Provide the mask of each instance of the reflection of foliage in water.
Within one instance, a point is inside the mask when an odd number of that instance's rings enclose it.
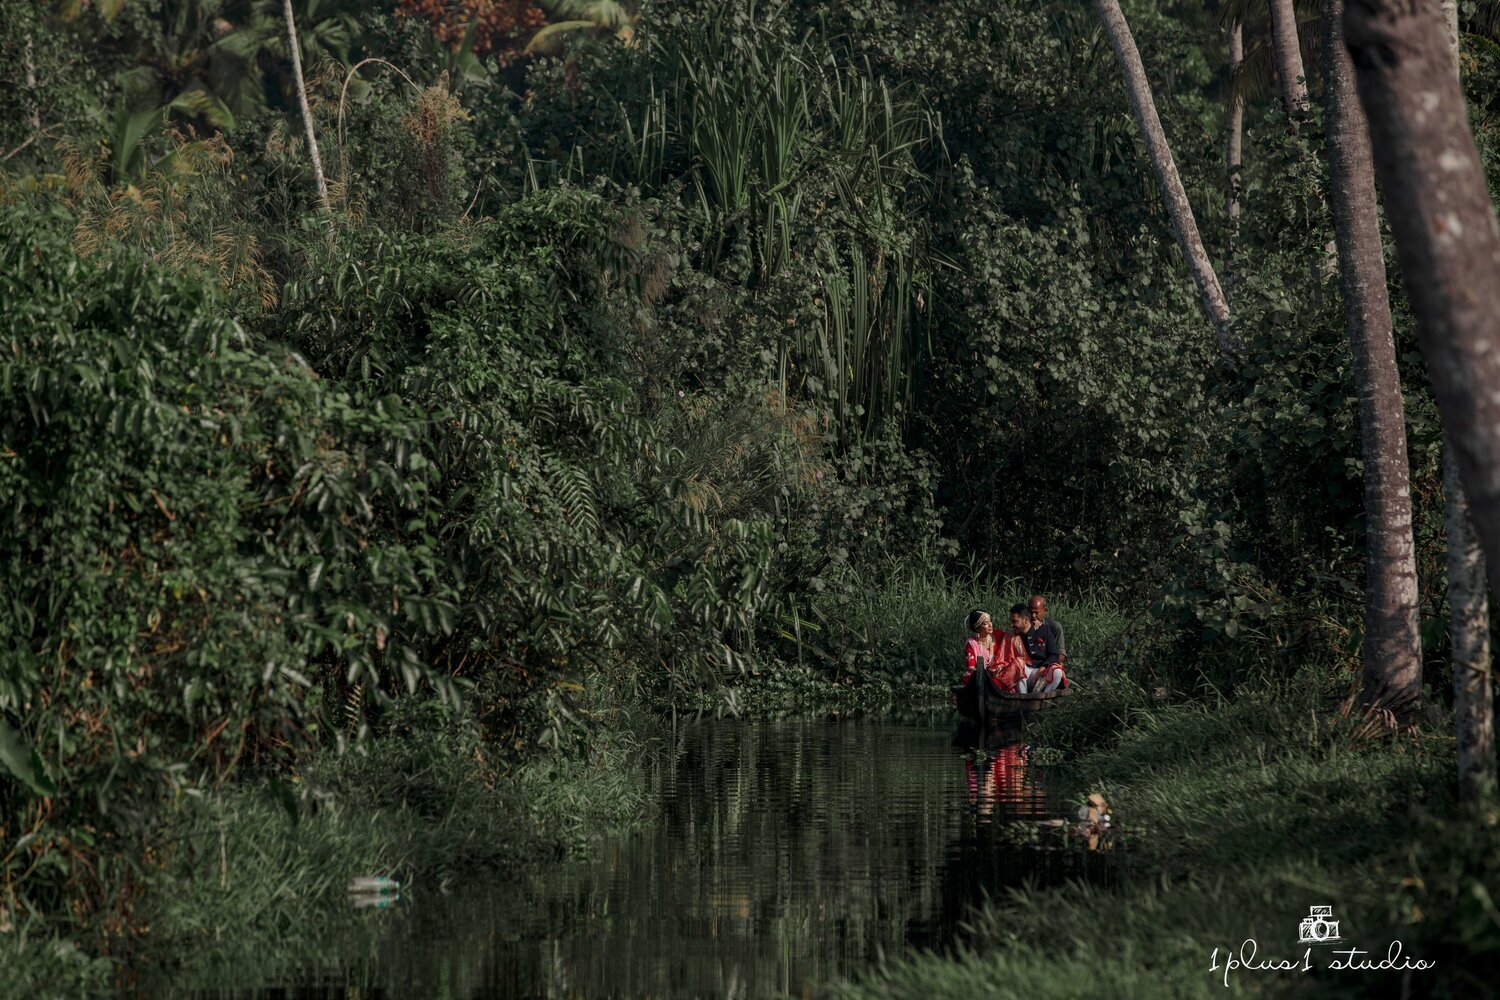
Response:
[[[879,952],[899,953],[911,946],[940,947],[951,941],[973,904],[1031,877],[1049,881],[1077,867],[1076,852],[1037,851],[1013,842],[1013,818],[1046,816],[1045,803],[1029,778],[985,816],[969,804],[963,749],[953,747],[947,717],[911,724],[813,720],[682,723],[668,732],[647,781],[660,806],[651,826],[602,843],[581,860],[537,871],[523,884],[492,882],[461,888],[447,899],[420,885],[395,910],[361,915],[324,943],[319,978],[371,987],[419,989],[435,998],[498,990],[504,995],[678,994],[759,996],[837,979],[866,966]],[[213,981],[244,981],[240,970],[219,970]],[[265,975],[262,955],[250,979]]]

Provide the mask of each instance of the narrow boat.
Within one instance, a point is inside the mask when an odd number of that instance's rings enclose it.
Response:
[[[1072,693],[1071,685],[1056,691],[1025,694],[1003,691],[986,670],[976,670],[967,683],[953,686],[956,706],[963,717],[982,722],[994,719],[1013,718],[1026,715],[1053,707]]]

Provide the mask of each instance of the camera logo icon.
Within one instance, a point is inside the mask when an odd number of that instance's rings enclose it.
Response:
[[[1299,942],[1315,944],[1331,943],[1340,941],[1339,932],[1339,922],[1332,917],[1332,906],[1311,906],[1309,916],[1302,919],[1299,925]]]

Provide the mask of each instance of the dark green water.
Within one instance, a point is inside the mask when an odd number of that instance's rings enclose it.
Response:
[[[1033,822],[1061,814],[1043,776],[1032,772],[1020,742],[993,751],[978,762],[955,745],[951,717],[937,716],[924,723],[821,720],[685,723],[666,736],[670,750],[653,766],[649,781],[659,806],[653,823],[519,881],[474,882],[447,894],[417,890],[389,909],[362,911],[362,936],[343,949],[334,944],[318,965],[264,979],[253,973],[201,995],[370,998],[811,996],[827,981],[857,974],[884,955],[949,946],[960,938],[967,909],[983,897],[1030,879],[1046,881],[1081,873],[1079,852],[1056,849],[1061,833]]]

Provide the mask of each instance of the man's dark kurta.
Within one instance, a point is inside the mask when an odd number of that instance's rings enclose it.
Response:
[[[1045,667],[1059,664],[1062,655],[1059,646],[1059,637],[1056,629],[1047,627],[1050,623],[1045,622],[1041,627],[1034,627],[1021,636],[1034,667]]]

